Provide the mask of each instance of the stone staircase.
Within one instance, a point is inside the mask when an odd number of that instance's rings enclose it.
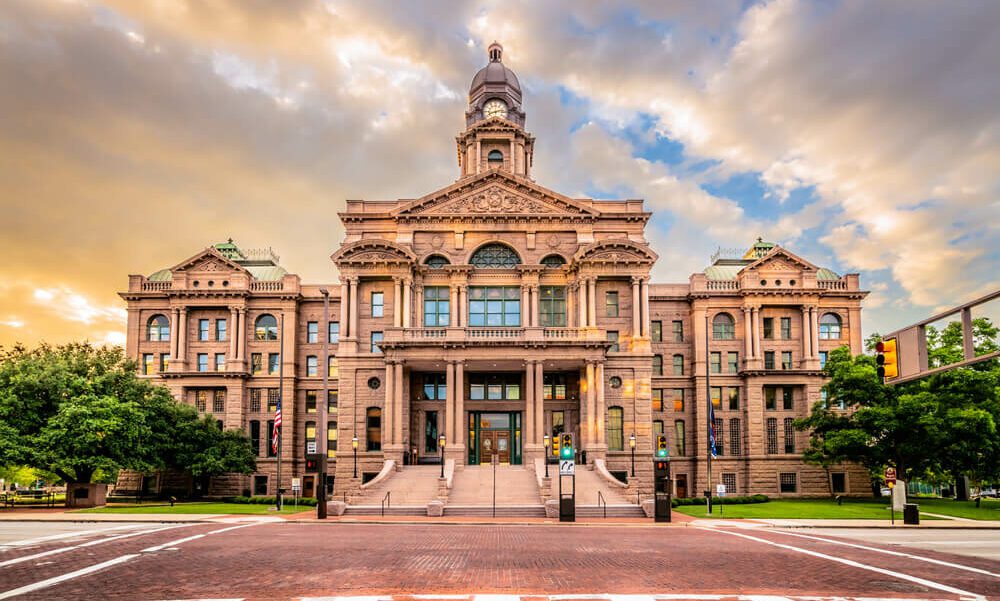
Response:
[[[485,506],[488,510],[492,507],[494,496],[494,467],[489,465],[483,466],[467,466],[455,473],[452,487],[445,510],[445,515],[458,515],[451,512],[460,507]],[[543,508],[534,473],[523,466],[496,466],[495,473],[496,506]]]
[[[605,518],[605,507],[599,504],[598,491],[607,505],[606,510],[606,517],[646,517],[641,508],[636,502],[636,498],[630,495],[626,489],[617,487],[604,480],[598,472],[588,469],[589,466],[578,465],[576,471],[576,517]],[[553,476],[551,492],[553,499],[559,499],[558,479]]]
[[[406,466],[386,480],[353,496],[350,503],[345,511],[344,515],[381,515],[383,498],[389,493],[389,506],[385,511],[385,515],[427,515],[427,505],[430,501],[437,500],[440,470],[440,466]]]

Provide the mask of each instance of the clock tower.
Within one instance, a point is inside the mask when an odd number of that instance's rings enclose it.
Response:
[[[467,129],[456,137],[458,160],[461,171],[460,179],[497,169],[530,179],[534,137],[524,130],[525,116],[521,103],[522,94],[519,82],[513,71],[505,66],[502,61],[503,47],[495,41],[488,48],[489,63],[474,76],[470,89],[466,119]]]

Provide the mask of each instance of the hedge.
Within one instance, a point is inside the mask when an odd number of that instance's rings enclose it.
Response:
[[[237,496],[233,497],[222,497],[223,502],[239,504],[258,504],[273,505],[277,502],[274,496]],[[303,506],[316,506],[317,500],[313,498],[300,497],[297,501],[297,504]],[[285,496],[283,500],[284,505],[296,504],[295,499],[293,497]]]
[[[768,502],[769,498],[763,494],[756,494],[749,496],[713,497],[713,505],[728,504],[732,505],[741,504],[751,504]],[[691,505],[706,505],[708,500],[704,497],[697,497],[693,498],[676,498],[672,500],[672,507]]]

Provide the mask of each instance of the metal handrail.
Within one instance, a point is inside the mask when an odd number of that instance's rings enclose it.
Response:
[[[598,491],[598,506],[603,506],[603,516],[605,520],[607,517],[607,503],[603,496],[602,491]]]
[[[387,491],[383,498],[381,502],[381,515],[384,516],[386,507],[391,507],[390,500],[391,491]]]

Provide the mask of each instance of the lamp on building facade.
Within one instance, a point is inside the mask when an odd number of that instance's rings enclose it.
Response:
[[[357,472],[357,456],[358,444],[359,444],[357,436],[352,437],[353,462],[354,463],[353,470],[353,476],[355,479],[358,477]]]
[[[635,475],[635,456],[636,440],[636,436],[634,432],[629,435],[629,444],[631,452],[631,475],[634,479]]]
[[[439,448],[441,457],[441,478],[444,478],[445,457],[444,454],[445,452],[446,438],[444,434],[441,434],[438,439]]]
[[[543,437],[543,461],[545,465],[545,477],[548,478],[549,476],[548,455],[549,451],[550,437],[547,433]]]

